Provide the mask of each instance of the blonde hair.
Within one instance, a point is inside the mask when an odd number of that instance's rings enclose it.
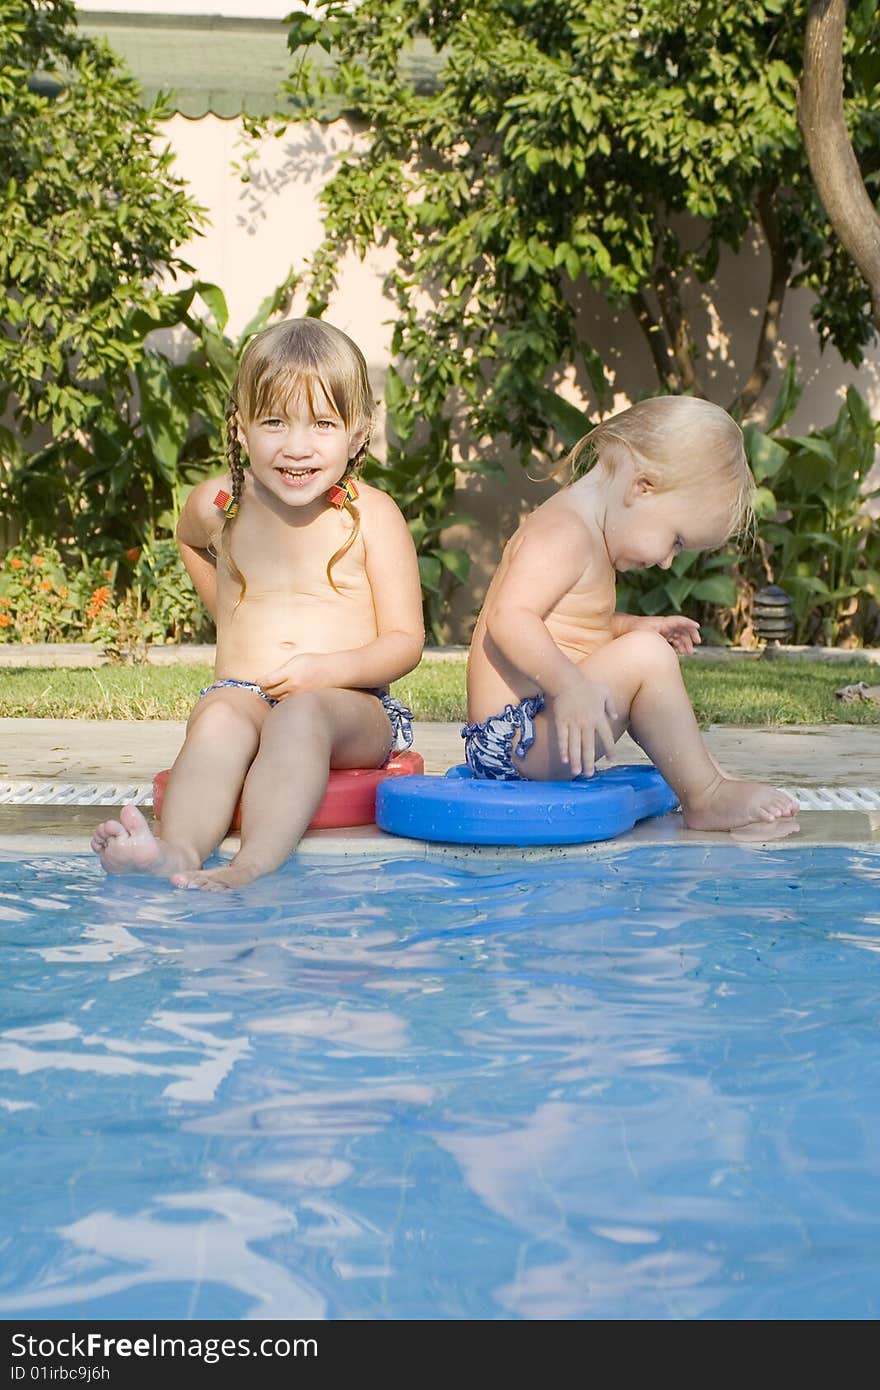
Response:
[[[729,498],[727,536],[751,534],[754,524],[754,479],[747,462],[742,431],[729,414],[719,406],[702,398],[672,395],[645,399],[600,423],[575,444],[557,472],[562,475],[568,469],[570,482],[594,465],[613,472],[620,453],[628,454],[638,469],[659,492],[681,488],[704,487]]]
[[[221,537],[221,552],[241,585],[239,603],[246,592],[246,579],[230,555],[228,528],[232,525],[244,487],[244,467],[237,421],[248,423],[271,412],[285,409],[304,400],[313,414],[320,413],[322,395],[339,415],[347,431],[365,430],[365,439],[349,462],[339,482],[358,476],[366,458],[375,405],[370,387],[366,360],[357,345],[342,331],[316,318],[299,318],[273,325],[251,338],[244,349],[226,407],[226,457],[232,480],[233,511],[225,517]],[[339,592],[332,578],[332,566],[348,552],[360,533],[360,517],[356,505],[348,498],[343,507],[354,522],[349,536],[328,562],[326,572],[333,589]]]

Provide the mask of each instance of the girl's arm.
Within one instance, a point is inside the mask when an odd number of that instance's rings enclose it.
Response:
[[[212,619],[216,619],[217,592],[216,560],[209,548],[214,540],[210,526],[216,526],[215,511],[212,499],[217,489],[217,479],[212,479],[198,485],[192,490],[181,512],[176,532],[177,545],[184,565],[200,598]]]
[[[375,488],[361,498],[361,531],[365,548],[365,567],[373,598],[377,636],[361,647],[335,652],[296,656],[276,670],[259,678],[261,687],[276,698],[300,689],[335,687],[354,689],[386,686],[415,668],[421,656],[425,639],[417,555],[406,522],[392,498]]]

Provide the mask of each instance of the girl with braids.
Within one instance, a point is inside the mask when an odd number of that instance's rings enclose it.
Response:
[[[390,496],[356,479],[367,450],[373,405],[363,354],[344,332],[308,317],[279,323],[251,339],[244,351],[227,411],[228,473],[195,486],[183,508],[176,536],[184,562],[217,627],[215,682],[200,693],[167,786],[158,838],[134,805],[97,827],[91,842],[107,872],[162,875],[178,886],[217,889],[241,886],[279,867],[294,850],[324,796],[330,768],[377,767],[412,741],[411,713],[387,694],[388,684],[415,668],[424,640],[417,558],[405,520]],[[227,832],[238,797],[242,800],[241,848],[229,864],[203,870],[201,866]]]

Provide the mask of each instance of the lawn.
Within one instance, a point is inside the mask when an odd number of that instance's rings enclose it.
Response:
[[[869,685],[880,683],[880,669],[862,662],[830,663],[780,660],[774,661],[713,662],[704,659],[682,663],[686,685],[700,724],[763,725],[843,723],[880,724],[880,704],[843,704],[834,697],[837,688],[862,681]],[[212,681],[210,666],[144,666],[106,666],[90,669],[12,668],[0,670],[0,717],[95,719],[185,719],[201,688]],[[424,660],[415,672],[393,685],[392,692],[412,707],[417,721],[461,722],[465,717],[465,670],[463,662]]]

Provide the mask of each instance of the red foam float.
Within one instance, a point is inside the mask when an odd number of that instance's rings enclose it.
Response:
[[[420,754],[411,749],[395,754],[382,768],[331,770],[325,795],[308,829],[341,828],[375,823],[376,788],[385,778],[424,774],[424,761]],[[170,770],[162,770],[153,777],[153,812],[156,819],[160,817]],[[241,824],[241,802],[236,805],[230,828],[230,832],[239,832]]]

